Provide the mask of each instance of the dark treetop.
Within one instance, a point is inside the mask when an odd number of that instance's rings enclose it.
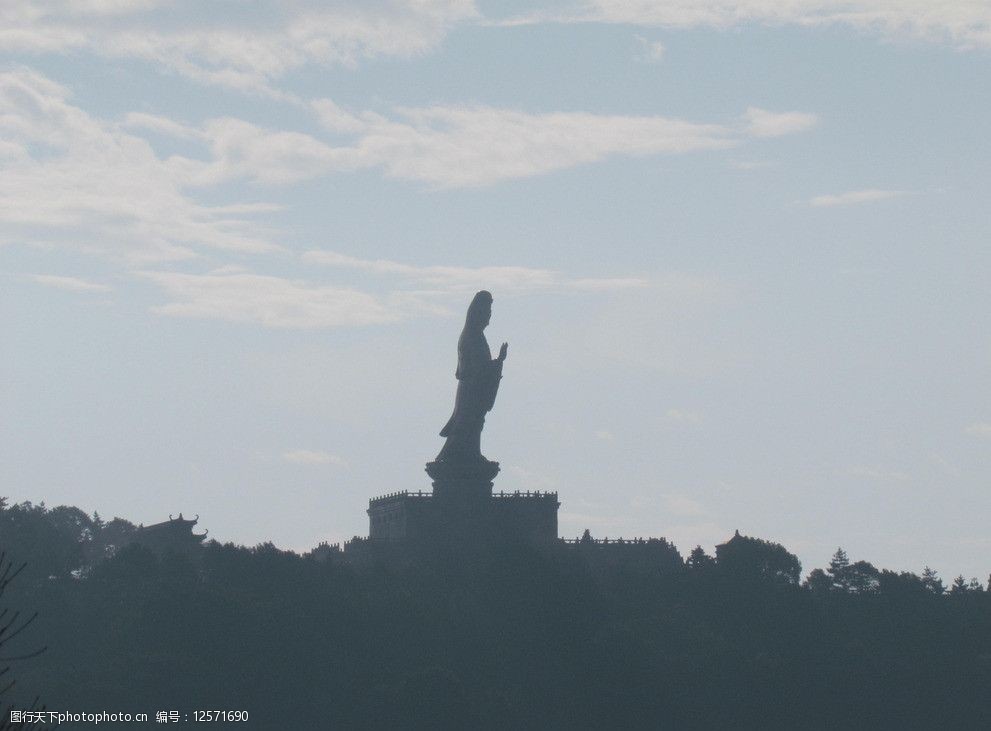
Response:
[[[480,291],[474,297],[468,309],[465,325],[458,342],[458,362],[456,376],[458,383],[454,412],[439,434],[447,439],[435,462],[467,467],[492,464],[480,453],[480,437],[484,424],[485,414],[493,407],[502,373],[503,362],[506,358],[508,345],[503,342],[497,358],[493,359],[483,331],[490,321],[493,297],[488,291]]]

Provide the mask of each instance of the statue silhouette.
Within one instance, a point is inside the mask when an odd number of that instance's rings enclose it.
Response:
[[[493,407],[502,374],[502,367],[507,355],[508,345],[503,342],[497,358],[493,359],[483,331],[490,321],[493,297],[488,291],[480,291],[474,297],[468,308],[465,325],[458,342],[458,363],[456,373],[458,384],[454,409],[450,418],[439,434],[447,439],[435,461],[453,466],[498,465],[484,458],[480,450],[480,437],[486,413]]]

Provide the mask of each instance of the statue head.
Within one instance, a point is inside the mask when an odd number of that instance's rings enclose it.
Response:
[[[480,331],[484,329],[489,323],[491,316],[491,309],[493,298],[490,292],[482,290],[478,292],[474,297],[468,308],[465,326],[466,329],[476,329]]]

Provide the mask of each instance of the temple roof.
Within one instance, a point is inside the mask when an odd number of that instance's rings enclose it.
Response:
[[[192,520],[183,518],[182,512],[177,518],[173,518],[170,514],[169,520],[146,526],[139,526],[138,531],[146,535],[150,533],[157,534],[179,534],[186,535],[201,540],[207,537],[208,530],[201,534],[196,534],[192,532],[193,527],[198,523],[198,515]]]

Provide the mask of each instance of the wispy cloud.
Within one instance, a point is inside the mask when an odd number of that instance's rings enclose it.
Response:
[[[68,276],[54,275],[43,275],[39,274],[29,276],[32,280],[41,285],[73,292],[84,293],[89,293],[106,292],[111,290],[110,286],[103,284],[91,282],[80,278]]]
[[[592,278],[572,277],[553,270],[513,266],[462,267],[456,266],[416,266],[391,260],[358,258],[326,250],[312,250],[302,254],[302,259],[309,263],[339,268],[358,270],[385,276],[395,276],[422,286],[447,291],[465,292],[488,287],[502,291],[579,290],[595,290],[636,288],[648,286],[648,280],[641,278]]]
[[[294,449],[283,452],[282,457],[284,461],[294,464],[305,465],[329,465],[346,466],[347,462],[342,458],[336,455],[324,451],[301,449]]]
[[[320,250],[305,252],[300,259],[311,264],[362,271],[376,277],[369,285],[371,291],[249,272],[240,267],[224,267],[205,273],[144,270],[139,276],[158,285],[171,301],[152,308],[155,313],[168,316],[252,323],[274,328],[303,329],[331,328],[386,324],[422,316],[451,316],[462,304],[464,293],[487,287],[505,293],[620,290],[651,287],[651,281],[639,278],[588,278],[569,276],[558,271],[514,266],[494,267],[418,266],[382,259],[363,259]]]
[[[157,284],[172,298],[171,302],[154,307],[153,311],[163,315],[202,319],[216,319],[245,323],[260,324],[267,327],[297,329],[355,326],[395,322],[406,317],[404,308],[367,293],[348,288],[314,284],[302,281],[249,273],[220,273],[198,274],[145,271],[140,275]]]
[[[754,107],[749,107],[743,116],[747,124],[746,130],[749,135],[762,138],[777,137],[807,130],[816,124],[818,118],[814,114],[794,111],[777,113]]]
[[[861,465],[850,468],[847,473],[851,476],[886,482],[902,482],[910,480],[912,476],[903,471],[883,468],[878,466]]]
[[[962,48],[991,47],[991,6],[978,0],[949,0],[935,3],[928,0],[791,0],[787,2],[769,2],[763,0],[586,0],[576,0],[571,6],[551,11],[538,10],[500,21],[504,26],[550,22],[567,23],[588,22],[611,23],[645,27],[686,28],[698,27],[729,28],[755,23],[773,27],[787,25],[804,27],[843,26],[892,38],[906,38],[948,43]]]
[[[773,113],[750,108],[744,129],[717,124],[694,122],[660,116],[601,115],[582,112],[531,112],[480,106],[399,107],[389,116],[369,111],[351,112],[325,99],[313,101],[312,107],[330,134],[352,138],[347,144],[333,144],[299,133],[271,132],[238,120],[213,120],[201,130],[214,159],[205,165],[188,161],[186,170],[193,179],[208,183],[240,176],[262,182],[289,182],[318,174],[379,167],[387,177],[424,182],[439,187],[470,187],[535,176],[616,157],[642,157],[727,149],[740,145],[746,136],[772,137],[801,131],[813,125],[816,116],[802,112]]]
[[[965,430],[967,434],[980,438],[991,439],[991,423],[985,422],[977,422],[967,426]]]
[[[861,204],[885,200],[905,195],[908,191],[873,189],[864,189],[835,194],[830,194],[815,196],[809,200],[809,204],[814,207],[831,207]]]
[[[363,3],[302,1],[289,3],[264,0],[239,13],[217,12],[193,0],[166,3],[155,0],[57,0],[53,1],[24,0],[0,6],[0,50],[38,54],[86,52],[105,57],[146,61],[199,82],[215,84],[250,92],[281,95],[270,83],[290,70],[308,66],[356,65],[360,60],[377,56],[410,57],[434,50],[454,27],[478,17],[473,0],[372,0]]]
[[[87,251],[114,256],[137,264],[197,257],[205,249],[260,253],[280,250],[274,233],[252,217],[275,209],[266,202],[235,200],[227,204],[204,205],[195,199],[196,189],[246,181],[265,186],[289,184],[316,177],[378,167],[388,177],[424,182],[437,187],[477,186],[556,171],[613,157],[677,154],[734,147],[742,142],[739,131],[722,125],[690,122],[658,116],[616,116],[576,112],[532,113],[486,107],[397,108],[391,118],[372,112],[350,113],[323,99],[311,107],[328,129],[328,140],[290,130],[267,129],[241,119],[219,118],[192,125],[145,113],[130,113],[119,123],[96,119],[69,101],[69,91],[32,70],[20,69],[0,74],[0,131],[6,168],[0,182],[0,220],[14,231],[35,234]],[[158,157],[152,143],[141,134],[166,135],[201,148],[201,155]],[[508,269],[478,272],[478,277],[517,280],[517,273]],[[592,289],[617,284],[597,279],[570,282],[569,286]],[[467,273],[435,269],[424,274],[447,280]],[[327,141],[343,135],[352,139],[344,143]]]
[[[729,165],[734,169],[750,171],[774,167],[777,163],[771,161],[761,160],[730,160]]]
[[[68,90],[28,68],[0,73],[0,134],[9,149],[0,184],[0,222],[30,240],[37,237],[135,262],[171,260],[194,257],[197,247],[248,252],[272,251],[278,248],[264,233],[244,216],[253,212],[249,206],[217,207],[199,204],[185,192],[191,181],[173,160],[160,160],[147,141],[90,115],[70,103]]]
[[[814,122],[814,115],[800,112],[771,113],[751,108],[745,127],[693,122],[661,116],[604,115],[581,112],[531,112],[480,106],[396,107],[389,116],[368,110],[352,112],[327,99],[317,99],[309,105],[329,134],[326,139],[299,132],[267,129],[235,118],[212,119],[194,127],[147,114],[129,114],[124,123],[129,130],[142,129],[200,143],[207,153],[205,159],[174,156],[168,160],[169,171],[186,185],[214,185],[233,180],[248,180],[263,184],[285,184],[329,174],[379,168],[387,177],[423,182],[441,188],[482,186],[506,180],[541,175],[618,156],[639,157],[726,149],[740,145],[747,136],[777,136],[804,130]]]
[[[329,129],[340,132],[344,123],[359,136],[349,149],[349,162],[360,167],[381,167],[389,177],[422,181],[443,187],[479,186],[507,179],[528,177],[606,159],[611,156],[643,156],[723,149],[736,145],[732,130],[720,125],[691,122],[659,116],[600,115],[581,112],[532,113],[489,107],[438,106],[419,108],[397,108],[393,119],[371,114],[342,116],[340,108],[316,107]]]
[[[4,175],[0,177],[0,224],[5,224],[7,236],[95,253],[138,267],[229,251],[249,254],[283,251],[277,233],[256,217],[279,209],[264,201],[244,200],[245,192],[232,184],[248,182],[263,186],[287,185],[310,178],[378,167],[387,176],[447,187],[477,186],[547,173],[616,156],[664,155],[730,148],[744,142],[740,128],[652,116],[603,115],[578,112],[531,113],[487,107],[396,108],[391,118],[371,111],[353,113],[323,99],[310,107],[327,129],[326,139],[296,131],[264,128],[241,119],[223,118],[190,124],[147,113],[127,113],[120,122],[97,119],[70,102],[70,91],[36,72],[22,68],[0,73],[0,153],[4,158]],[[213,275],[173,274],[156,281],[183,297],[161,308],[165,314],[198,316],[209,310],[227,312],[227,318],[290,326],[293,321],[330,324],[339,316],[349,322],[366,316],[380,322],[398,317],[393,304],[363,302],[357,311],[349,308],[355,294],[286,280],[259,282],[256,304],[266,292],[270,300],[252,310],[233,301],[217,301],[244,281]],[[597,290],[644,286],[642,278],[579,278],[548,270],[503,266],[480,267],[426,266],[350,258],[331,252],[310,252],[307,261],[403,277],[428,289],[461,290],[490,286],[508,290]],[[145,135],[172,137],[202,154],[160,156]],[[199,189],[222,187],[234,200],[206,205],[196,200]],[[279,296],[307,311],[303,314],[275,306]],[[428,298],[420,296],[417,308],[429,308]]]
[[[578,0],[550,11],[538,7],[522,16],[484,19],[473,0],[373,0],[358,2],[302,0],[290,3],[267,0],[252,3],[250,11],[229,13],[189,0],[165,3],[161,0],[22,0],[0,6],[0,50],[18,54],[90,54],[104,58],[139,60],[198,82],[298,102],[293,95],[277,87],[276,82],[288,73],[306,67],[354,66],[375,57],[411,58],[435,51],[454,30],[472,24],[507,26],[542,23],[612,23],[644,28],[733,27],[756,23],[771,26],[844,26],[889,37],[903,37],[949,43],[962,48],[991,47],[991,6],[979,0],[791,0],[783,4],[762,0]],[[664,54],[662,43],[646,41],[644,58],[657,62]]]
[[[638,34],[633,37],[637,44],[639,60],[649,63],[655,63],[660,62],[663,58],[666,50],[664,44],[659,41],[649,39]]]
[[[689,424],[699,424],[702,420],[701,416],[695,412],[683,409],[673,408],[666,409],[665,415],[668,419],[674,422]]]

